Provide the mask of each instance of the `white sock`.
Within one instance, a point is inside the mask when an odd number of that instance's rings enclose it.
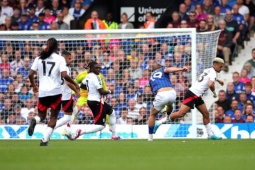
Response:
[[[35,116],[34,119],[35,119],[37,124],[41,121],[41,118],[39,116]]]
[[[75,119],[77,114],[78,114],[78,109],[76,105],[73,109],[73,110],[70,121],[69,120],[70,127],[72,125]]]
[[[83,134],[87,134],[97,132],[102,130],[106,127],[102,125],[94,125],[92,126],[85,126],[85,127],[83,130],[82,128],[81,135]]]
[[[114,109],[111,115],[109,115],[109,120],[110,128],[112,132],[112,137],[116,137],[117,136],[116,127],[116,121],[115,112]]]
[[[47,127],[43,137],[42,141],[45,142],[49,141],[49,139],[53,131],[54,130],[50,127]]]
[[[54,129],[58,129],[57,128],[64,125],[71,120],[71,115],[64,115],[63,117],[56,122],[56,125]]]
[[[213,134],[211,126],[211,124],[209,123],[206,125],[205,126],[208,136],[212,136]]]
[[[158,124],[160,125],[166,122],[167,120],[167,116],[157,121]]]

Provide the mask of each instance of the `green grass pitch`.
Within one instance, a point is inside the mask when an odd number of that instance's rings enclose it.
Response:
[[[40,147],[38,140],[0,140],[0,170],[77,170],[81,169],[86,170],[162,170],[166,169],[173,170],[220,170],[224,169],[235,170],[246,170],[254,169],[255,165],[255,140],[223,140],[219,141],[201,140],[174,139],[168,140],[160,140],[154,139],[153,143],[146,140],[122,140],[118,141],[104,140],[79,140],[75,141],[61,140],[51,140],[48,147]]]

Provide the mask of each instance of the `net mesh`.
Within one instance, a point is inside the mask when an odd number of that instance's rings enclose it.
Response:
[[[1,75],[0,88],[0,102],[1,124],[29,124],[32,117],[38,114],[37,107],[37,94],[33,94],[28,77],[28,73],[34,58],[38,56],[44,46],[47,39],[53,37],[59,41],[59,55],[64,50],[69,51],[72,55],[73,60],[72,67],[72,78],[77,80],[85,69],[86,64],[92,60],[96,61],[102,65],[102,74],[104,75],[107,86],[113,93],[107,97],[108,102],[112,105],[116,112],[117,119],[117,123],[138,124],[146,124],[148,119],[150,107],[154,98],[148,84],[152,68],[153,63],[157,62],[167,67],[173,66],[178,67],[187,66],[190,70],[185,73],[171,74],[170,78],[177,93],[177,100],[174,106],[175,112],[179,109],[181,101],[183,100],[184,94],[192,82],[191,69],[196,69],[197,76],[206,68],[212,66],[212,60],[216,55],[216,51],[219,33],[219,31],[214,32],[200,33],[195,36],[188,32],[184,33],[173,32],[169,33],[144,33],[141,31],[137,33],[106,34],[104,33],[90,34],[85,33],[79,34],[56,34],[24,35],[20,31],[20,35],[0,35],[0,44],[1,56],[0,69]],[[76,122],[78,124],[89,124],[93,123],[93,118],[89,108],[86,104],[78,115]],[[192,64],[191,54],[192,46],[191,41],[195,37],[197,42],[196,53],[197,65]],[[191,121],[189,113],[186,117],[178,121],[178,123],[190,123]],[[158,115],[157,119],[163,118],[164,109],[161,114]],[[58,118],[64,116],[62,110]],[[126,117],[125,122],[120,121]],[[48,123],[48,117],[44,123]]]

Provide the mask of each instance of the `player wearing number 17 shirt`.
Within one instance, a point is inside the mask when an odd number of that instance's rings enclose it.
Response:
[[[179,111],[174,113],[170,114],[170,119],[173,120],[177,118],[183,117],[189,110],[194,108],[194,105],[202,115],[203,117],[203,122],[206,128],[207,133],[208,135],[208,139],[214,140],[218,140],[222,139],[221,137],[214,135],[212,131],[210,122],[209,113],[205,104],[201,96],[210,88],[210,90],[214,93],[213,97],[216,98],[217,96],[215,92],[215,81],[219,82],[222,86],[223,85],[223,81],[217,79],[218,75],[218,74],[222,69],[224,65],[224,61],[220,58],[214,58],[213,61],[213,67],[204,70],[195,83],[196,84],[192,84],[192,85],[186,93],[184,99],[180,108]]]
[[[30,81],[33,88],[33,92],[36,93],[38,92],[38,88],[34,80],[34,75],[38,70],[39,78],[38,111],[38,116],[32,119],[28,131],[29,136],[33,136],[34,129],[37,123],[44,120],[46,116],[48,108],[51,108],[50,120],[47,127],[42,140],[39,146],[47,146],[50,137],[56,124],[57,118],[61,107],[62,89],[62,82],[63,82],[61,78],[64,78],[68,82],[75,86],[75,87],[79,92],[79,87],[71,78],[67,73],[67,69],[65,59],[61,56],[56,53],[58,46],[57,40],[55,38],[51,38],[47,40],[47,47],[42,52],[39,57],[36,58],[32,66],[30,71],[29,76]]]
[[[170,80],[170,76],[169,73],[172,73],[182,71],[187,71],[186,67],[181,68],[169,67],[171,68],[162,67],[160,64],[156,63],[152,66],[154,71],[151,75],[149,83],[152,89],[153,94],[155,94],[155,98],[153,102],[153,106],[151,107],[149,119],[148,121],[149,135],[148,141],[153,141],[153,134],[156,129],[155,128],[155,119],[157,114],[167,105],[167,106],[166,110],[168,115],[172,112],[173,109],[172,104],[175,102],[176,98],[176,93]]]

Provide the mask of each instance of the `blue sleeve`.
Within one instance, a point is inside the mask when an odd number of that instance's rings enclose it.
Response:
[[[75,6],[74,5],[76,1],[77,0],[72,0],[71,5],[71,6]]]
[[[85,0],[82,5],[83,6],[87,5],[91,5],[92,4],[91,0]]]

